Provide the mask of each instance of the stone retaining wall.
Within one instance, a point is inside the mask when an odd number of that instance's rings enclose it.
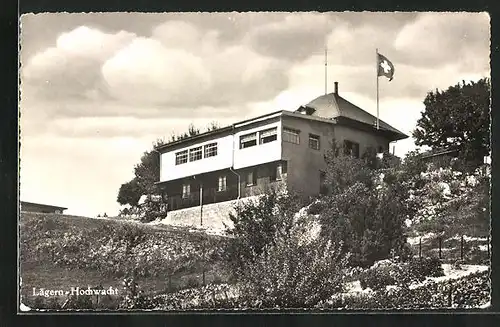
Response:
[[[234,207],[240,200],[240,203],[254,200],[258,198],[258,196],[253,196],[251,197],[246,197],[239,200],[234,200],[211,204],[207,204],[203,206],[203,210],[201,211],[199,206],[172,211],[168,212],[167,217],[161,222],[165,224],[179,226],[190,226],[200,228],[221,229],[219,230],[225,229],[224,224],[231,226],[231,223],[229,219],[229,213],[234,211]]]

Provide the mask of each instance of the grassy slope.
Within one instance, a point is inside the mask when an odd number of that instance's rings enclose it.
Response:
[[[33,257],[28,257],[25,261],[20,263],[20,274],[22,281],[20,292],[23,297],[33,298],[33,287],[57,290],[68,290],[72,287],[80,286],[81,287],[101,285],[106,288],[112,287],[122,289],[122,278],[104,277],[97,271],[85,270],[74,268],[60,267],[51,262],[39,260]],[[97,219],[75,216],[48,214],[35,214],[22,212],[19,221],[21,237],[27,223],[33,220],[48,218],[58,223],[53,228],[61,232],[68,232],[82,230],[91,233],[103,225],[116,224],[137,224],[139,223],[107,219]],[[169,236],[174,240],[179,237],[186,238],[192,237],[197,232],[189,232],[188,228],[183,228],[160,225],[148,225],[140,224],[146,233],[161,233]],[[141,288],[148,293],[161,293],[168,289],[168,279],[159,277],[144,277],[137,280]],[[180,288],[185,287],[189,279],[196,279],[201,285],[202,279],[202,271],[196,271],[189,273],[181,273],[174,275],[171,282],[174,288]],[[204,275],[207,283],[214,279],[216,273],[209,268]]]

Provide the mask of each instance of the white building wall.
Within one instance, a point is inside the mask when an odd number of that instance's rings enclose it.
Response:
[[[160,163],[160,181],[168,181],[190,176],[203,173],[214,171],[231,167],[232,163],[232,152],[233,136],[229,135],[224,137],[205,141],[188,147],[176,149],[175,151],[168,152],[161,154]],[[209,158],[203,158],[199,160],[178,165],[175,164],[176,153],[188,149],[209,144],[215,142],[218,144],[217,149],[217,155]]]
[[[234,139],[234,147],[235,151],[234,158],[234,169],[238,169],[275,161],[280,160],[282,155],[281,146],[282,142],[281,141],[281,121],[277,121],[266,125],[240,131],[235,134]],[[266,144],[259,144],[259,136],[257,133],[257,145],[248,148],[240,149],[240,136],[251,133],[269,129],[270,128],[277,127],[277,140]]]
[[[168,181],[195,175],[233,167],[234,169],[238,169],[275,161],[280,160],[282,155],[281,146],[281,121],[277,121],[263,126],[241,130],[234,135],[230,135],[220,138],[209,140],[200,143],[161,154],[160,161],[160,181]],[[218,152],[216,156],[207,158],[203,158],[199,160],[178,165],[175,164],[176,153],[188,149],[209,144],[215,142],[218,144]],[[277,127],[277,140],[266,144],[259,144],[259,134],[257,134],[257,145],[243,149],[239,149],[240,143],[240,136],[250,133],[266,130],[273,127]],[[234,152],[234,163],[233,160],[233,150]]]

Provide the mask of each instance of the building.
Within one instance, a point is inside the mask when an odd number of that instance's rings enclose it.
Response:
[[[159,146],[157,150],[160,154],[160,184],[167,200],[169,211],[208,204],[237,199],[259,194],[268,187],[285,187],[295,190],[305,196],[314,196],[319,194],[326,167],[324,156],[333,139],[344,144],[344,149],[355,156],[360,156],[370,147],[380,152],[389,151],[389,143],[409,137],[381,120],[377,131],[375,117],[341,97],[338,91],[338,83],[335,83],[335,91],[317,98],[293,112],[284,110],[274,112],[255,118],[239,122],[229,126]]]
[[[29,212],[44,213],[48,213],[63,214],[64,210],[67,210],[67,208],[50,205],[41,204],[22,201],[21,202],[21,212]]]

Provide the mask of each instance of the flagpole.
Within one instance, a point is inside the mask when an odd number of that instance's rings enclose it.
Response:
[[[379,128],[379,75],[379,63],[378,52],[378,48],[376,48],[376,98],[377,112],[377,116],[376,125],[377,131]]]
[[[327,66],[328,62],[327,55],[327,49],[325,46],[325,96],[327,93],[327,87],[328,83],[327,78]]]

